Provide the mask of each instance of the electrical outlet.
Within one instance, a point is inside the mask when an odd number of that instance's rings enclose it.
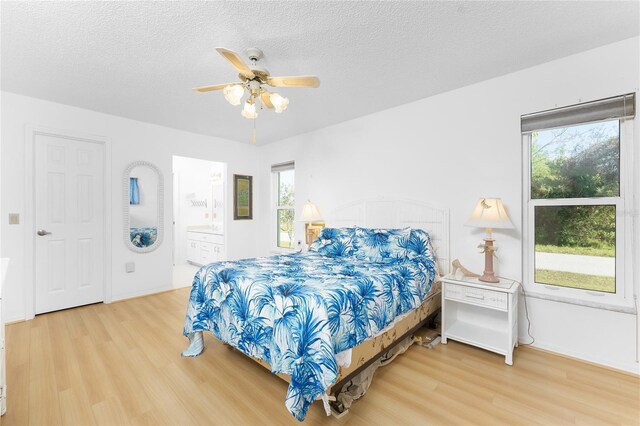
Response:
[[[9,224],[12,225],[16,225],[20,223],[19,214],[17,213],[9,213]]]
[[[133,262],[127,262],[125,265],[125,269],[127,273],[131,273],[135,272],[135,263]]]

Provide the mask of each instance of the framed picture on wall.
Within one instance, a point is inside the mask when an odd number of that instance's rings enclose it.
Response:
[[[239,175],[233,174],[233,180],[234,220],[252,220],[253,217],[252,212],[252,176]]]

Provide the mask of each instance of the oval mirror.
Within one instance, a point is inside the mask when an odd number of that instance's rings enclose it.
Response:
[[[127,167],[123,176],[124,232],[125,245],[134,252],[143,253],[152,251],[159,247],[163,238],[163,179],[160,170],[154,165],[145,161],[136,161]]]

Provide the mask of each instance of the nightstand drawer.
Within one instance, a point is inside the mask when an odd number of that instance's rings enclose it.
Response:
[[[506,311],[508,307],[508,294],[501,292],[464,286],[460,285],[447,283],[445,286],[445,298],[472,304],[490,307],[492,308]]]

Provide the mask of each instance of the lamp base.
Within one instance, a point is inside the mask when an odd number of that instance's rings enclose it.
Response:
[[[306,222],[305,225],[305,236],[307,246],[309,246],[317,239],[321,232],[324,227],[324,222]]]
[[[485,282],[492,283],[498,283],[500,282],[499,277],[498,279],[492,271],[489,275],[488,271],[484,271],[483,275],[480,277],[478,277],[478,280]]]
[[[493,264],[494,248],[493,244],[495,240],[491,238],[485,238],[484,241],[485,266],[482,277],[477,278],[481,281],[491,283],[498,283],[500,282],[499,278],[495,276],[493,269]]]

